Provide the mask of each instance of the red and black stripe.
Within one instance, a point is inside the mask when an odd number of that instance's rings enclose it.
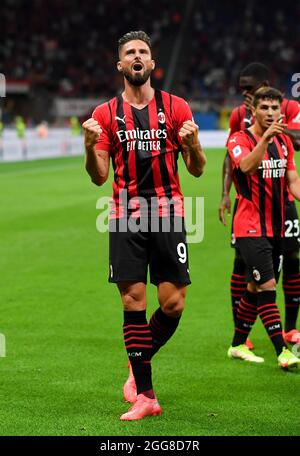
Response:
[[[152,397],[153,395],[153,391],[151,369],[151,365],[150,360],[151,360],[153,344],[152,343],[152,336],[146,317],[146,310],[142,311],[124,311],[124,317],[123,332],[125,345],[129,361],[130,361],[137,388],[137,394],[148,391]]]
[[[231,285],[230,289],[232,297],[239,298],[239,300],[244,293],[247,287],[246,279],[245,275],[240,275],[232,273],[231,280]]]
[[[142,348],[147,349],[152,349],[152,335],[148,324],[128,324],[123,326],[124,334],[124,338],[125,346],[127,350],[132,349],[138,349]]]
[[[236,180],[238,194],[242,195],[245,198],[251,201],[252,200],[251,181],[249,182],[248,178],[247,177],[240,169],[241,168],[235,168],[233,172],[234,172],[235,182]],[[238,204],[238,199],[237,201],[237,206]]]
[[[114,172],[114,180],[116,185],[118,185],[118,174],[114,171],[116,171],[116,158],[115,154],[111,154],[112,164]],[[112,101],[111,99],[108,103],[108,105],[110,116],[110,124],[112,125],[113,120],[113,116],[112,111],[113,109],[111,105]],[[112,135],[111,134],[112,143],[113,141]]]
[[[247,330],[248,328],[250,331],[255,321],[258,313],[256,299],[255,302],[250,302],[249,298],[247,301],[247,294],[245,297],[245,294],[242,298],[237,310],[237,316],[239,321],[240,319],[240,326]]]
[[[266,224],[266,220],[265,213],[266,209],[265,205],[266,201],[266,196],[265,181],[263,177],[263,173],[258,171],[258,179],[259,201],[259,212],[260,222],[261,232],[261,236],[265,236],[267,235]],[[245,132],[250,138],[255,148],[256,144],[257,146],[257,141],[253,135],[249,130],[245,130]]]
[[[115,172],[115,177],[113,185],[114,195],[114,200],[122,207],[121,199],[125,189],[128,193],[128,199],[135,197],[142,197],[148,200],[153,197],[165,197],[170,200],[174,197],[174,205],[163,204],[161,215],[166,215],[165,208],[170,207],[172,214],[183,216],[183,209],[182,204],[178,204],[177,198],[182,201],[182,197],[177,169],[177,161],[180,148],[176,132],[176,121],[172,119],[171,112],[172,106],[176,101],[170,94],[157,90],[151,102],[142,109],[138,109],[123,100],[122,94],[114,98],[109,106],[109,113],[114,132],[111,140],[114,147],[113,165]]]
[[[170,317],[163,312],[159,307],[152,316],[149,323],[149,327],[151,331],[153,341],[153,345],[152,356],[172,337],[178,326],[181,316],[177,317]]]
[[[142,196],[146,198],[149,197],[156,196],[154,185],[154,181],[152,168],[151,163],[152,154],[151,151],[144,151],[139,148],[139,142],[145,142],[136,138],[135,151],[136,176],[137,180],[137,195]],[[134,107],[131,107],[131,111],[132,115],[134,128],[135,130],[139,129],[140,131],[145,130],[150,131],[150,123],[148,105],[142,109],[138,109]]]
[[[161,177],[162,184],[164,189],[165,196],[171,199],[172,197],[172,192],[170,182],[170,171],[171,171],[168,167],[166,159],[166,139],[162,138],[160,141],[161,148],[159,158],[159,165]],[[165,107],[163,102],[162,95],[161,91],[157,90],[155,92],[156,107],[157,111],[156,113],[157,117],[161,111],[165,116],[166,119]],[[161,129],[166,129],[166,123],[160,122],[159,127]],[[172,171],[173,173],[173,168]]]
[[[246,290],[238,306],[237,310],[237,314],[235,320],[235,332],[232,343],[232,346],[236,346],[245,343],[246,339],[254,324],[257,316],[257,294]]]
[[[280,315],[276,303],[272,303],[268,304],[265,304],[258,307],[258,311],[261,319],[268,332],[270,333],[270,337],[274,337],[281,330],[275,327],[276,323],[279,325],[281,324]],[[274,326],[275,328],[275,332],[274,330]]]
[[[122,187],[128,191],[128,187],[130,180],[128,164],[128,156],[127,145],[128,141],[126,140],[125,140],[121,142],[122,148],[122,162],[123,168],[122,172],[123,182],[124,180],[123,185]],[[117,122],[118,127],[118,131],[120,131],[124,132],[124,139],[125,137],[126,127],[126,123],[121,121],[124,117],[124,108],[122,95],[118,95],[117,99],[116,116],[118,117]]]
[[[282,185],[281,178],[272,179],[272,207],[271,211],[272,217],[272,232],[273,230],[272,236],[282,236],[283,214],[283,190]],[[272,158],[276,160],[280,159],[280,155],[276,144],[274,139],[272,143],[268,145],[268,155],[270,160]]]
[[[278,355],[281,353],[282,349],[285,345],[282,334],[282,326],[279,312],[278,308],[276,304],[276,290],[265,290],[261,291],[257,294],[258,304],[257,308],[259,315],[268,334],[273,344]]]

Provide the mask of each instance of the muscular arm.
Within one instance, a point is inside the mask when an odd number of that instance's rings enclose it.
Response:
[[[287,179],[288,186],[290,191],[295,198],[299,201],[300,201],[300,178],[296,170],[288,170],[286,175]]]
[[[106,181],[108,177],[109,171],[109,152],[104,150],[96,150],[95,145],[100,136],[102,131],[100,126],[97,121],[91,118],[82,124],[84,131],[84,135],[86,158],[85,166],[87,171],[91,178],[92,182],[98,186],[103,185]]]
[[[109,158],[109,154],[107,151],[99,150],[96,151],[94,147],[90,148],[86,148],[86,156],[85,167],[87,171],[90,176],[92,181],[95,185],[99,186],[103,185],[106,181],[108,177],[109,173],[109,164],[110,166]]]
[[[284,128],[286,128],[286,124],[283,124],[276,120],[270,126],[264,133],[260,140],[259,140],[257,144],[251,152],[240,160],[239,165],[242,172],[246,174],[253,175],[257,170],[262,160],[269,141],[277,134],[283,133]]]
[[[225,217],[225,210],[227,210],[227,214],[230,215],[231,209],[231,202],[229,196],[232,183],[233,179],[232,178],[232,166],[230,157],[227,151],[224,159],[222,173],[222,191],[221,202],[219,208],[219,220],[225,225],[227,225]]]
[[[244,157],[240,160],[240,164],[239,166],[241,171],[245,174],[254,175],[260,165],[264,155],[266,149],[268,145],[268,139],[267,139],[263,136],[252,151],[252,152],[245,157]]]
[[[226,153],[223,164],[222,175],[222,195],[229,195],[233,180],[232,175],[232,166],[230,157],[227,151]]]
[[[182,146],[182,153],[185,164],[187,169],[189,173],[196,177],[200,177],[204,171],[204,167],[206,163],[206,157],[202,150],[200,144],[196,145],[187,146],[186,145]]]
[[[198,136],[198,126],[194,122],[190,121],[185,121],[179,133],[179,134],[182,139],[182,153],[185,164],[187,169],[189,173],[196,177],[200,177],[203,173],[206,162],[206,157],[201,147]]]
[[[230,157],[227,151],[223,160],[222,176],[222,182],[221,201],[219,207],[219,219],[222,224],[226,226],[227,224],[225,216],[225,212],[226,210],[229,217],[231,213],[231,202],[229,197],[232,184],[233,180],[232,171],[232,165]],[[241,130],[240,114],[239,113],[240,108],[236,107],[231,113],[229,121],[229,134],[227,144],[232,134],[233,134]]]

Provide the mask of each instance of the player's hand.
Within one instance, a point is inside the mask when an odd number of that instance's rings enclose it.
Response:
[[[263,138],[268,141],[278,134],[280,134],[284,133],[284,130],[287,126],[287,124],[282,123],[282,119],[281,117],[278,119],[273,121],[272,123],[266,131],[265,132],[264,131]]]
[[[247,109],[251,109],[253,101],[254,96],[248,92],[244,95],[244,103]]]
[[[199,141],[198,134],[199,129],[197,124],[190,120],[186,120],[183,124],[178,134],[182,139],[183,144],[189,146],[199,145]]]
[[[101,126],[99,124],[95,119],[91,118],[87,119],[82,125],[83,129],[84,129],[85,143],[85,147],[88,149],[93,148],[100,136],[102,132]]]
[[[222,224],[226,226],[227,224],[225,216],[225,211],[227,211],[227,216],[230,216],[231,212],[231,203],[230,199],[228,195],[224,195],[221,201],[219,208],[219,219]]]

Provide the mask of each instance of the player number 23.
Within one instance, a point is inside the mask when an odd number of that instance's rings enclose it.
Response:
[[[295,220],[286,220],[285,223],[286,228],[285,233],[285,237],[298,237],[300,232],[299,225],[299,220],[297,219],[293,219]]]

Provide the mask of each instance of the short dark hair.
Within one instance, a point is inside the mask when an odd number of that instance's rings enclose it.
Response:
[[[245,67],[241,70],[240,77],[246,76],[249,77],[249,76],[254,78],[259,82],[269,81],[268,80],[270,76],[268,66],[267,68],[264,64],[257,62],[252,62]]]
[[[131,31],[123,35],[118,41],[118,53],[120,53],[122,47],[128,42],[134,40],[140,40],[145,42],[151,50],[152,49],[150,37],[143,31],[139,30],[140,31]]]
[[[282,103],[283,99],[283,94],[277,89],[270,87],[262,87],[255,91],[253,101],[253,105],[256,109],[257,103],[258,105],[259,100],[264,99],[278,100],[280,104]]]

